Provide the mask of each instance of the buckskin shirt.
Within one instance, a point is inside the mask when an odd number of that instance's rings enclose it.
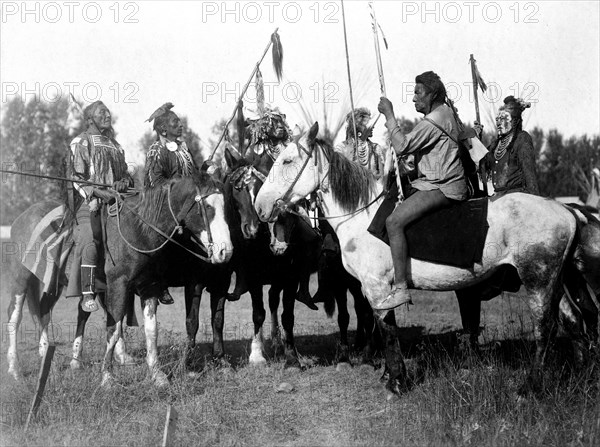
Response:
[[[411,132],[405,135],[400,130],[395,118],[391,118],[386,122],[386,126],[390,133],[392,145],[399,156],[414,154],[417,177],[410,183],[416,190],[430,190],[439,189],[447,198],[455,200],[466,200],[469,196],[463,167],[460,159],[458,145],[447,135],[431,123],[424,120],[418,123]],[[458,128],[451,109],[445,103],[425,116],[440,126],[454,138],[458,140]]]
[[[183,176],[191,176],[195,168],[194,162],[185,142],[182,141],[172,142],[161,136],[159,140],[155,141],[151,146],[148,151],[145,170],[145,187],[152,187],[160,184],[178,175]]]

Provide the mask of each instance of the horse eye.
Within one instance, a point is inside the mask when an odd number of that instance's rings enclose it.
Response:
[[[287,165],[293,162],[292,161],[291,159],[286,159],[282,161],[283,165]]]

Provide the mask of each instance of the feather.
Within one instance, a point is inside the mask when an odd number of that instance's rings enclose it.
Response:
[[[174,107],[174,103],[168,102],[161,106],[154,112],[151,115],[146,121],[147,122],[151,122],[156,118],[166,113],[171,109]]]
[[[257,110],[260,116],[263,116],[265,112],[265,105],[264,84],[262,74],[259,68],[257,66],[256,77],[256,90]]]
[[[283,68],[283,51],[279,35],[276,31],[271,35],[272,47],[272,53],[273,65],[278,81],[281,81]]]
[[[239,143],[238,147],[242,154],[244,153],[245,131],[245,122],[243,110],[243,102],[241,99],[238,103],[237,110],[237,121],[238,143]]]
[[[81,114],[82,118],[83,116],[83,110],[82,106],[78,103],[72,93],[70,93],[70,95],[71,103],[77,112]]]

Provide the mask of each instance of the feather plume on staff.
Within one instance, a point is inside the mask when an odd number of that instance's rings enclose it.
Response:
[[[272,50],[272,59],[274,70],[277,77],[279,83],[282,79],[283,67],[283,50],[277,29],[271,36]]]
[[[273,46],[273,63],[275,71],[280,82],[283,70],[283,50],[277,28],[272,34],[268,44],[259,60],[256,64],[237,101],[236,106],[231,116],[227,122],[220,137],[212,151],[211,155],[208,157],[208,161],[212,161],[217,149],[223,140],[229,126],[237,114],[238,103],[242,100],[248,89],[250,84],[266,55],[270,47]]]

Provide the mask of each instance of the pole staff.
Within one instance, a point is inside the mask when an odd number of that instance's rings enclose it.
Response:
[[[68,178],[52,176],[16,171],[1,169],[0,170],[1,173],[12,174],[16,174],[25,176],[55,180],[74,183],[79,183],[94,186],[112,188],[112,185],[82,180],[68,179]]]
[[[372,2],[368,2],[372,13],[373,28],[375,48],[378,72],[380,84],[380,88],[382,96],[387,97],[382,62],[380,48],[379,44],[378,25],[376,18],[374,6]],[[396,152],[390,144],[390,150],[396,175],[396,182],[399,194],[399,201],[404,201],[404,196],[401,183],[400,172]],[[381,115],[380,114],[372,127],[373,127]]]
[[[272,44],[272,39],[270,39],[268,44],[265,49],[262,56],[255,66],[247,82],[244,87],[238,100],[231,116],[227,122],[224,129],[209,158],[207,159],[211,162],[218,148],[226,134],[229,126],[235,117],[237,112],[239,101],[242,100],[249,86],[259,67],[267,53]],[[278,29],[277,27],[272,35],[277,33]]]
[[[351,113],[354,135],[354,144],[355,150],[357,146],[358,141],[354,110],[355,110],[354,106],[352,85],[349,58],[346,27],[345,15],[344,4],[343,0],[341,0],[341,4],[343,23],[344,39],[345,45],[346,61],[349,87],[351,107]]]
[[[476,119],[478,123],[481,123],[480,118],[480,113],[478,99],[478,82],[475,64],[475,60],[473,54],[470,54],[470,61],[472,76],[474,99],[476,115]]]

